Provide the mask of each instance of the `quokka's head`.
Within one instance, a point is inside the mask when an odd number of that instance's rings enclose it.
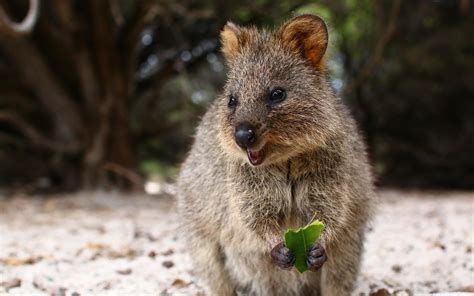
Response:
[[[311,15],[302,15],[289,20],[276,30],[272,32],[245,27],[241,27],[229,22],[221,32],[222,51],[230,70],[222,97],[217,98],[219,139],[225,151],[254,165],[265,165],[285,161],[291,157],[323,145],[325,141],[333,132],[337,123],[334,97],[327,83],[324,64],[324,56],[328,42],[328,33],[325,23],[321,18]]]

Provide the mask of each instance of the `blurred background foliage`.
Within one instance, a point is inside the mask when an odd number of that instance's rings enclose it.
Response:
[[[12,189],[56,191],[103,187],[140,188],[146,180],[171,181],[190,146],[193,132],[200,117],[224,84],[226,69],[219,51],[219,32],[227,20],[271,29],[296,14],[309,13],[320,15],[327,21],[330,32],[328,68],[332,87],[351,107],[368,142],[370,154],[380,185],[404,187],[445,188],[474,188],[474,4],[468,0],[411,1],[342,0],[300,1],[148,0],[110,0],[106,1],[82,0],[0,0],[0,187]]]

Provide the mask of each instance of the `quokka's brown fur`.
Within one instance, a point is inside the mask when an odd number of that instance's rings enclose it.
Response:
[[[273,32],[243,27],[228,23],[221,32],[222,50],[229,67],[228,79],[223,92],[211,105],[199,125],[190,154],[182,166],[178,182],[179,211],[182,215],[186,233],[186,244],[193,260],[195,273],[209,289],[210,295],[349,295],[353,289],[358,272],[366,226],[370,217],[373,194],[372,178],[366,155],[366,149],[352,117],[340,98],[336,97],[329,85],[325,74],[324,57],[328,40],[326,26],[320,18],[312,15],[303,15],[290,20]],[[273,264],[270,252],[281,240],[285,229],[302,227],[316,219],[323,221],[326,225],[319,242],[325,248],[328,259],[317,272],[298,273],[295,269],[283,271]],[[255,127],[257,136],[256,148],[264,151],[265,158],[260,165],[255,166],[250,163],[246,151],[237,145],[234,136],[236,126],[244,121]],[[285,100],[273,105],[268,102],[269,92],[276,87],[284,88],[287,95]],[[235,108],[229,108],[228,103],[231,94],[238,101]]]

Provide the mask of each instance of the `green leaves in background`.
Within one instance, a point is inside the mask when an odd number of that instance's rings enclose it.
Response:
[[[146,176],[147,180],[159,182],[164,182],[168,181],[168,182],[177,176],[177,167],[171,164],[166,163],[156,159],[144,159],[140,164],[140,172]]]
[[[324,227],[323,223],[317,220],[303,228],[300,228],[296,230],[290,229],[285,232],[284,236],[285,242],[285,246],[292,251],[295,257],[295,268],[301,273],[302,273],[308,270],[306,262],[306,254],[313,245],[317,240],[319,238],[320,234]]]

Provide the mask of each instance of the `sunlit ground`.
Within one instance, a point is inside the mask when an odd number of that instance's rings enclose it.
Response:
[[[177,229],[179,218],[176,214],[172,186],[149,182],[146,187],[147,191],[158,195],[128,195],[98,192],[63,196],[31,197],[21,195],[0,196],[0,294],[7,291],[14,295],[40,295],[44,294],[63,295],[119,294],[136,295],[166,295],[171,294],[202,295],[203,289],[192,274],[192,266],[178,238],[186,239],[186,229]],[[474,291],[473,227],[474,193],[429,193],[389,191],[385,190],[380,193],[381,205],[367,238],[366,251],[356,295],[364,295],[384,289],[404,295],[414,292],[431,292]]]

